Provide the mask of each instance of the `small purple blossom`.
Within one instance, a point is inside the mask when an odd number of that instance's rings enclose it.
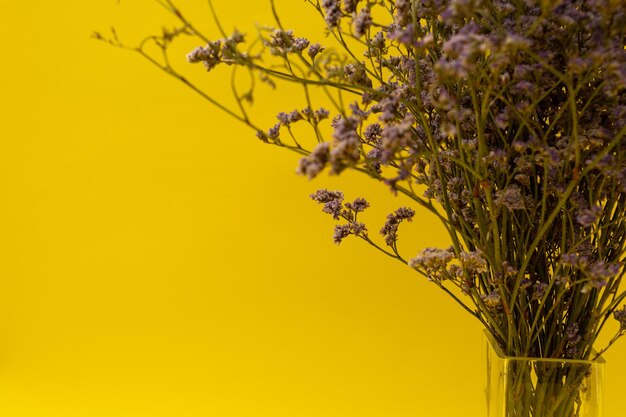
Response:
[[[340,0],[322,0],[321,5],[324,11],[325,16],[325,20],[327,24],[331,29],[335,28],[339,25],[342,15]]]
[[[336,225],[335,228],[333,238],[334,243],[339,244],[348,236],[351,235],[366,237],[367,235],[367,229],[363,223],[355,222],[351,222],[346,224],[340,225]]]
[[[301,175],[305,175],[310,179],[316,177],[324,168],[330,159],[330,145],[326,142],[322,142],[316,146],[309,156],[301,158],[296,172]]]
[[[293,49],[299,52],[303,51],[309,46],[310,42],[310,41],[306,39],[301,37],[298,37],[294,39],[293,44]]]
[[[382,135],[383,129],[379,123],[374,123],[367,126],[363,134],[364,138],[369,142],[372,143],[376,143],[378,142]]]
[[[276,29],[270,34],[270,38],[263,43],[270,48],[270,53],[273,55],[283,56],[292,51],[294,40],[293,31],[289,30],[285,31],[280,29]]]
[[[496,196],[495,203],[497,207],[506,207],[509,211],[520,210],[525,209],[524,199],[520,188],[514,185],[510,185],[510,186],[503,190],[497,190]]]
[[[429,274],[429,279],[434,279],[439,280],[445,278],[447,275],[447,266],[454,258],[454,252],[449,249],[443,249],[428,247],[417,253],[419,254],[409,261],[409,266],[414,269],[420,269]]]
[[[356,16],[353,21],[354,33],[356,37],[360,38],[364,36],[367,32],[371,26],[373,22],[369,9],[363,8]]]
[[[392,246],[396,243],[398,238],[397,234],[399,225],[402,221],[406,221],[411,222],[415,214],[414,210],[406,207],[402,207],[387,216],[387,220],[383,227],[381,228],[380,232],[384,237],[387,245]]]
[[[320,53],[325,49],[322,45],[318,43],[315,43],[310,46],[308,50],[308,54],[311,59],[313,59]]]
[[[281,125],[282,124],[278,123],[268,130],[267,135],[269,138],[275,140],[279,138],[279,134]]]
[[[290,114],[289,112],[288,119],[289,123],[293,123],[302,120],[303,118],[302,114],[296,110],[293,110]]]
[[[338,220],[341,214],[343,207],[343,202],[344,196],[342,192],[338,191],[330,191],[326,189],[321,189],[310,195],[310,198],[320,204],[323,204],[323,208],[322,210],[324,213],[331,214],[335,220]]]
[[[329,116],[329,112],[327,109],[323,108],[318,108],[320,109],[315,110],[314,115],[315,122],[319,123],[320,121],[328,118]]]
[[[336,225],[334,231],[333,239],[334,243],[339,244],[343,241],[342,240],[351,234],[351,229],[350,224],[344,224],[342,225]]]
[[[487,272],[487,262],[482,253],[478,251],[474,251],[470,252],[461,252],[460,255],[461,264],[464,270],[472,274],[477,273],[483,273]]]
[[[407,117],[399,123],[392,125],[388,125],[383,128],[381,142],[381,148],[383,151],[382,162],[386,164],[392,160],[396,154],[400,152],[407,147],[411,139],[413,120],[411,117]]]
[[[286,125],[284,126],[289,126],[290,122],[291,122],[290,118],[288,114],[283,112],[281,112],[277,114],[277,118],[281,124]]]
[[[362,212],[370,206],[368,202],[365,199],[361,198],[357,198],[351,203],[347,203],[345,204],[346,208],[351,210],[356,213],[361,212]]]
[[[197,47],[187,55],[187,61],[190,63],[197,63],[202,62],[208,72],[211,70],[221,62],[221,52],[222,42],[219,40],[210,42],[204,47]]]

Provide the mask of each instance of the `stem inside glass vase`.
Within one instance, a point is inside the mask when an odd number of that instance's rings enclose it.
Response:
[[[605,361],[600,357],[593,361],[589,360],[556,359],[546,358],[530,358],[506,356],[489,333],[485,332],[484,344],[487,373],[486,389],[488,417],[602,417],[603,374]]]

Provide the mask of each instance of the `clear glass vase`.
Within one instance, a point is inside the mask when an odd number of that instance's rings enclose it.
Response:
[[[558,359],[526,358],[506,356],[489,333],[484,331],[483,356],[486,361],[486,387],[487,417],[602,417],[604,378],[604,360],[600,357],[594,361]]]

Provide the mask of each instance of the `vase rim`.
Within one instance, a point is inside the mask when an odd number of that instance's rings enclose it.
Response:
[[[505,360],[524,361],[535,361],[559,363],[584,364],[605,364],[606,362],[604,358],[600,355],[594,360],[559,358],[526,357],[519,357],[506,355],[500,347],[491,333],[487,329],[483,329],[483,333],[489,344],[498,357]],[[592,351],[592,355],[597,354],[594,348]]]

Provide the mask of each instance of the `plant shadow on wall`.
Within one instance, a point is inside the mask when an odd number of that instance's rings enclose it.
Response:
[[[413,219],[414,209],[404,206],[388,216],[377,240],[358,217],[370,205],[362,197],[347,203],[340,191],[321,190],[310,196],[338,222],[333,236],[336,244],[350,236],[360,238],[384,254],[406,264],[439,287],[486,328],[506,356],[594,361],[626,331],[626,307],[621,306],[626,293],[618,289],[625,273],[626,217],[626,9],[620,0],[559,1],[541,0],[511,1],[307,0],[328,34],[323,44],[299,37],[283,25],[272,0],[269,4],[275,16],[275,28],[262,28],[251,42],[241,32],[226,33],[210,1],[209,6],[223,38],[209,40],[171,0],[162,0],[161,5],[179,21],[179,27],[148,37],[136,46],[125,45],[116,35],[93,34],[97,39],[137,53],[235,119],[253,129],[260,141],[300,154],[299,173],[312,179],[325,169],[335,175],[351,168],[389,186],[392,194],[402,193],[442,222],[450,237],[450,248],[426,248],[413,257],[402,256],[397,246],[399,224]],[[169,63],[170,46],[180,37],[193,37],[200,45],[186,56],[189,63],[202,65],[207,72],[223,65],[248,75],[251,85],[242,91],[231,83],[236,105],[231,108],[205,92]],[[286,81],[302,87],[305,100],[277,115],[278,122],[268,129],[254,123],[250,106],[257,83],[273,84]],[[521,408],[509,415],[576,415],[577,396],[559,402],[559,409],[541,403],[548,396],[529,376],[517,393]],[[619,321],[619,328],[606,347],[594,352],[594,344],[609,318]],[[552,371],[538,378],[558,380],[562,389],[576,390],[581,378],[563,378]],[[330,110],[312,106],[311,92],[324,92]],[[310,145],[297,134],[297,124],[310,128]]]

